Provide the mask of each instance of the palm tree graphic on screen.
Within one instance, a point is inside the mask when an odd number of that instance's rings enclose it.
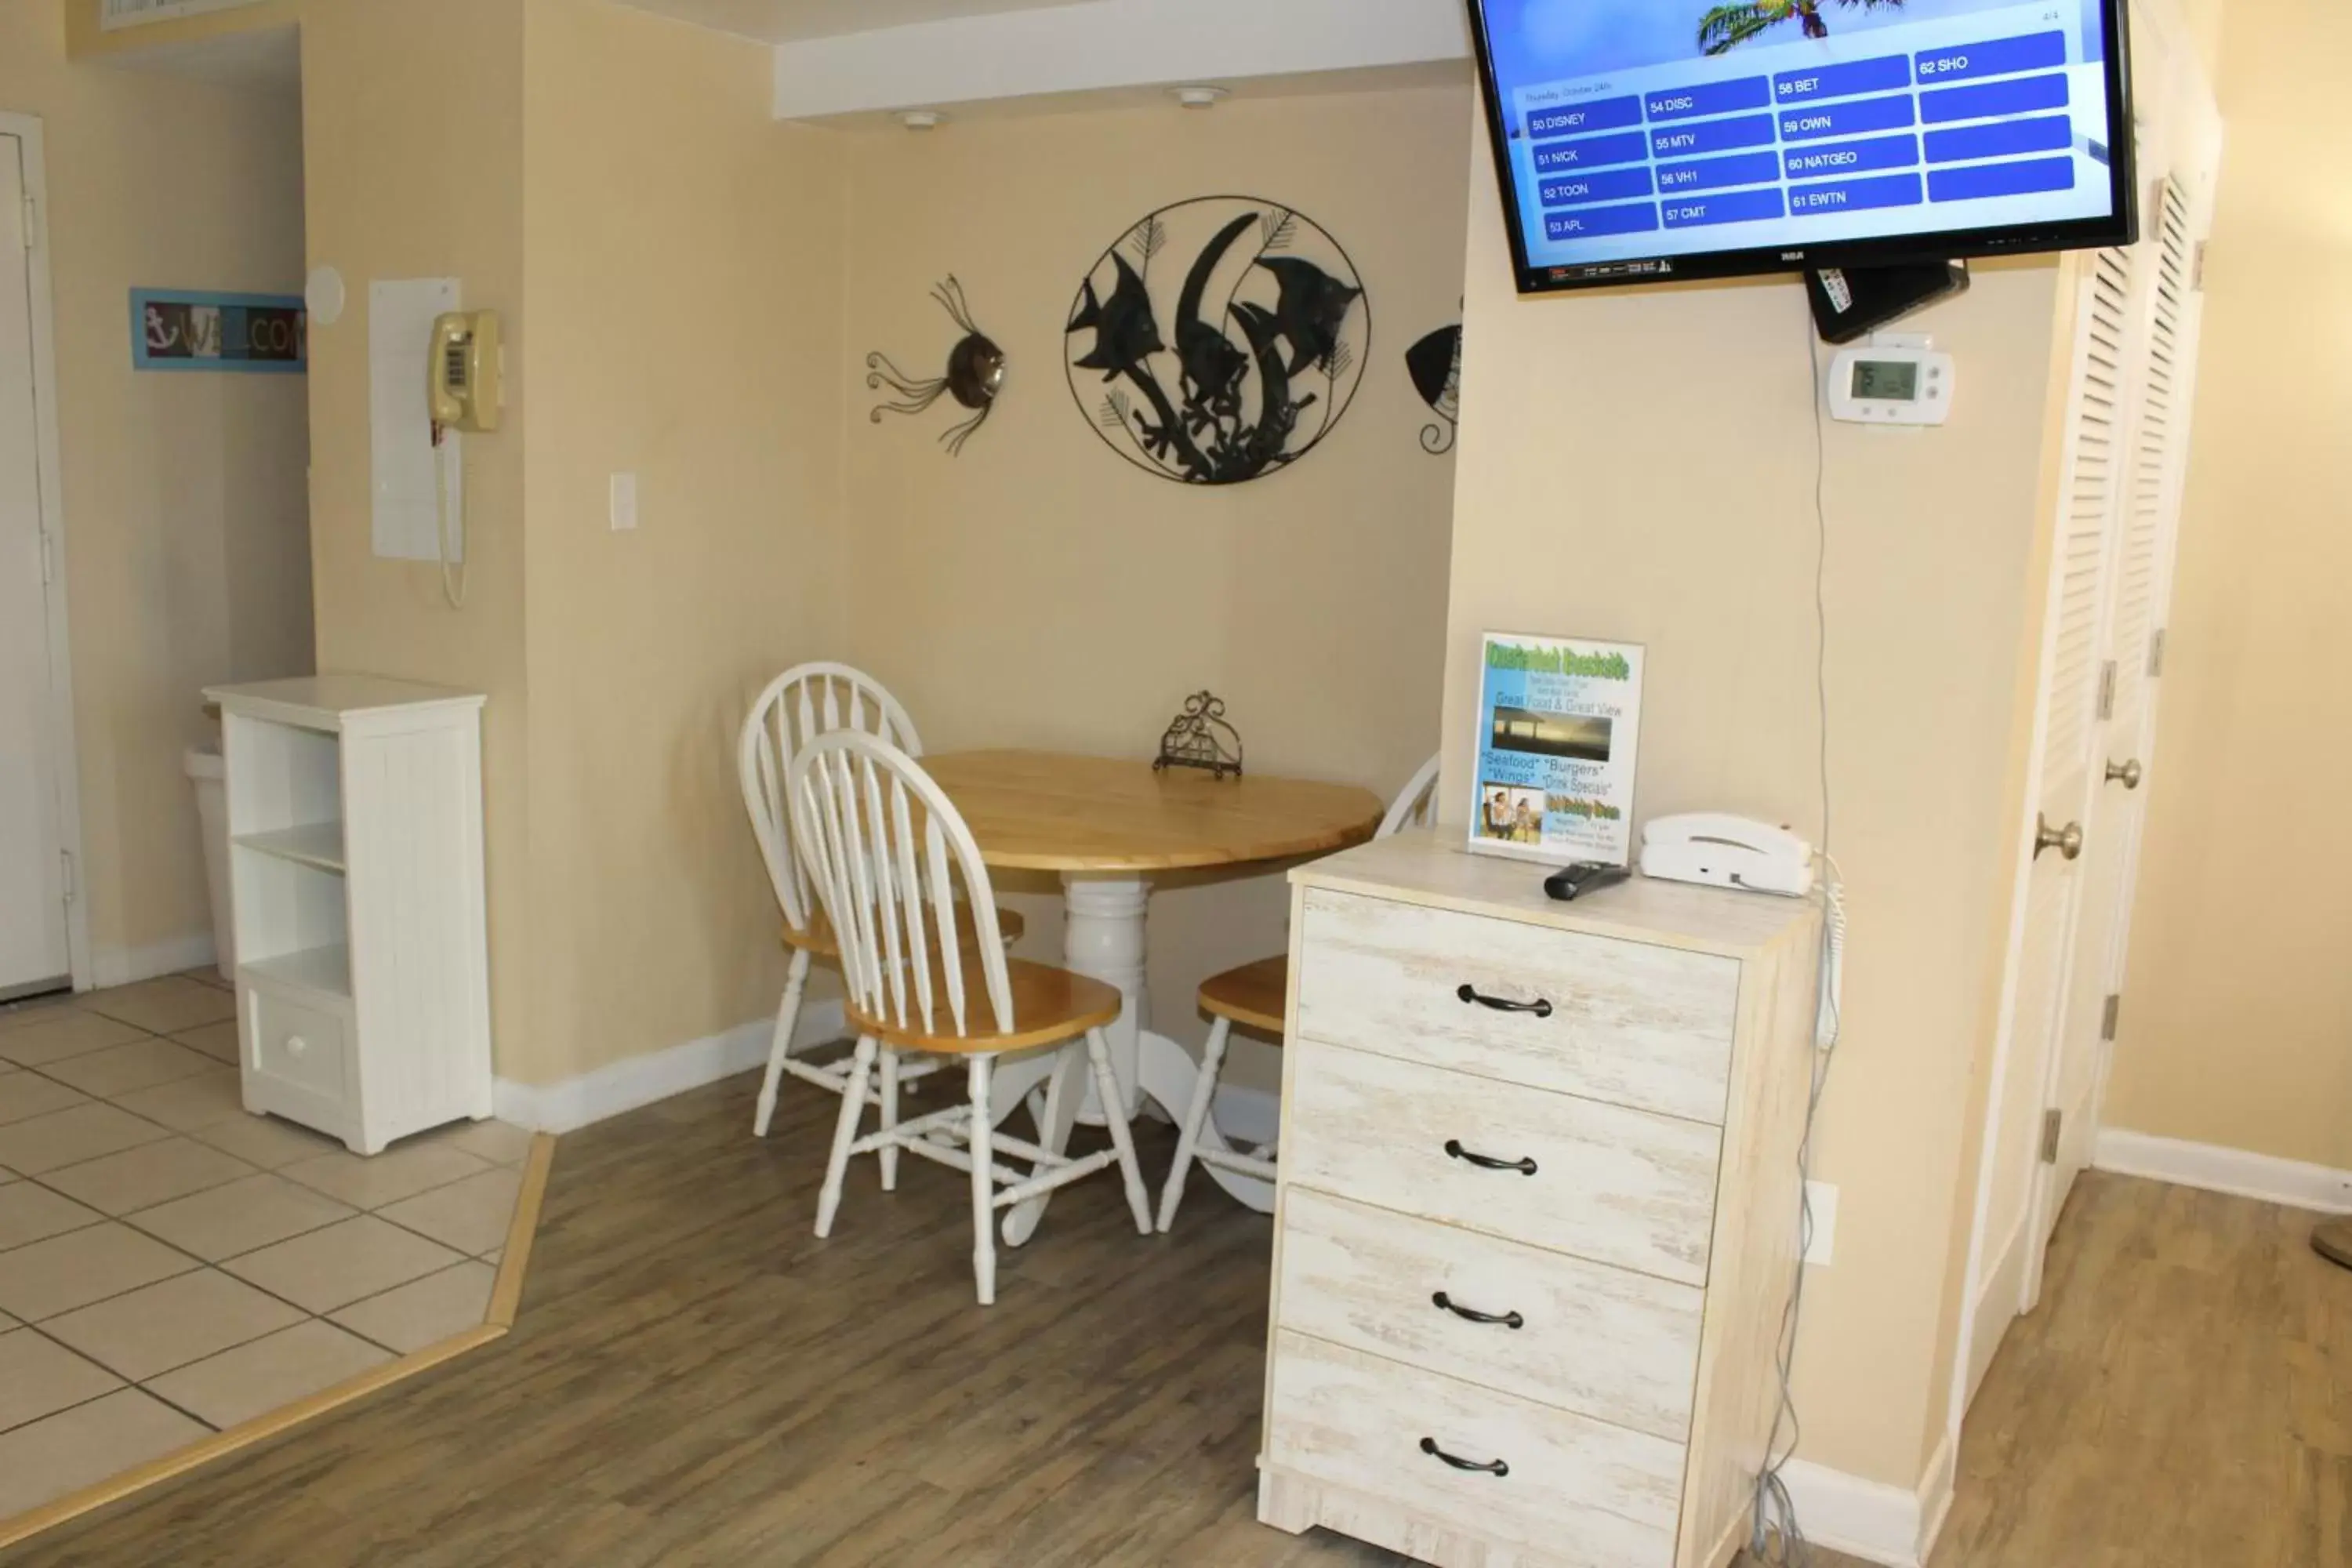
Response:
[[[1826,38],[1831,31],[1823,14],[1826,0],[1731,0],[1709,9],[1701,18],[1696,38],[1705,55],[1717,56],[1793,19],[1800,22],[1805,37]],[[1904,0],[1834,0],[1840,6],[1873,9],[1883,5],[1899,7]]]

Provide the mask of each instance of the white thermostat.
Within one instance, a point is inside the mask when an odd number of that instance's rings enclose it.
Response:
[[[1875,333],[1868,343],[1842,349],[1832,361],[1827,390],[1831,415],[1838,420],[1866,424],[1909,426],[1939,426],[1947,421],[1956,392],[1956,368],[1952,355],[1934,351],[1931,337]]]

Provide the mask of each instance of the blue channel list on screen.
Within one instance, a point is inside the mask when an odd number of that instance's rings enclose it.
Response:
[[[1539,269],[1748,248],[1811,249],[1832,242],[2110,216],[2105,40],[2097,0],[1819,0],[1815,6],[1707,0],[1482,0],[1528,264]]]

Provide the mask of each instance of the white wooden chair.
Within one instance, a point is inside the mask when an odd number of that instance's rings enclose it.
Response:
[[[1192,1164],[1201,1163],[1271,1182],[1276,1178],[1275,1150],[1270,1144],[1248,1152],[1204,1145],[1200,1135],[1209,1118],[1232,1030],[1237,1025],[1266,1037],[1278,1047],[1282,1044],[1288,981],[1286,954],[1278,954],[1212,975],[1198,990],[1198,1005],[1213,1019],[1193,1094],[1180,1130],[1177,1152],[1160,1197],[1157,1225],[1161,1233],[1171,1230]],[[1418,770],[1391,804],[1375,833],[1376,839],[1432,821],[1440,759],[1433,755]]]
[[[836,942],[796,852],[789,821],[788,772],[795,752],[819,735],[845,729],[875,734],[912,756],[921,755],[921,742],[904,707],[874,679],[845,664],[819,662],[799,665],[772,680],[755,701],[739,734],[739,778],[745,804],[782,919],[782,939],[792,956],[755,1113],[755,1136],[766,1136],[784,1072],[838,1095],[849,1081],[846,1061],[815,1065],[790,1058],[789,1049],[814,959],[836,957]],[[1003,942],[1020,937],[1024,922],[1017,913],[1002,910],[997,917]]]
[[[970,1173],[978,1301],[992,1305],[995,1295],[995,1214],[1116,1163],[1139,1234],[1152,1232],[1148,1201],[1103,1032],[1123,1005],[1116,987],[1061,968],[1007,958],[1001,942],[974,940],[974,931],[989,931],[997,909],[992,882],[976,844],[955,807],[913,758],[887,741],[852,729],[814,739],[793,758],[789,776],[794,835],[837,940],[851,1025],[859,1033],[817,1210],[816,1235],[829,1235],[851,1157],[877,1152],[885,1190],[894,1189],[900,1150]],[[992,1130],[990,1110],[994,1064],[1002,1055],[1069,1047],[1082,1037],[1113,1148],[1076,1158]],[[966,1060],[969,1101],[899,1122],[893,1068],[901,1051]],[[883,1072],[879,1130],[859,1137],[858,1129],[878,1055]],[[997,1169],[1000,1151],[1030,1162],[1027,1173]],[[1066,1092],[1057,1071],[1048,1099]]]

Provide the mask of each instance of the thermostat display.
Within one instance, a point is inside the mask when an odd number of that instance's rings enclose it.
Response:
[[[1861,423],[1921,426],[1940,425],[1948,418],[1955,391],[1956,377],[1952,356],[1930,349],[1892,346],[1877,342],[1842,350],[1835,360],[1828,384],[1830,413],[1840,420]]]

